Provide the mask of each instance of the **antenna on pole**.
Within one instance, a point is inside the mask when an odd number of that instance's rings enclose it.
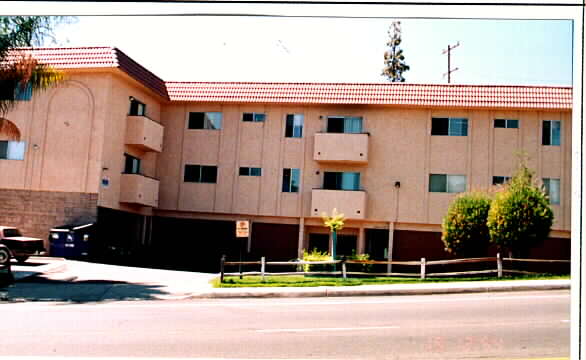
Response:
[[[443,76],[444,78],[447,74],[448,82],[449,84],[451,81],[451,73],[456,71],[459,69],[457,68],[452,69],[451,66],[451,50],[455,49],[456,47],[460,46],[460,42],[458,40],[457,44],[453,45],[448,45],[448,48],[443,50],[441,54],[446,54],[447,52],[448,62],[448,69],[447,73],[444,73]]]

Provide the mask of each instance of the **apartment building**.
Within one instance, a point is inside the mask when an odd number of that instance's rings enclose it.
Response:
[[[213,264],[222,252],[233,256],[242,245],[247,256],[289,260],[297,257],[306,249],[331,250],[331,239],[320,217],[336,208],[348,218],[339,236],[338,254],[369,253],[374,258],[410,259],[447,257],[440,239],[441,221],[451,200],[462,191],[487,188],[505,181],[515,172],[518,151],[524,151],[549,195],[556,219],[549,239],[533,253],[552,258],[570,258],[572,88],[562,87],[322,83],[165,82],[114,47],[94,48],[51,48],[30,50],[40,60],[65,71],[68,79],[58,86],[22,102],[5,118],[21,132],[18,141],[0,136],[0,223],[14,224],[35,235],[45,237],[51,227],[65,222],[98,221],[101,241],[134,251],[145,250],[164,262],[187,264],[207,258]],[[234,237],[235,220],[250,220],[252,235],[244,245]]]

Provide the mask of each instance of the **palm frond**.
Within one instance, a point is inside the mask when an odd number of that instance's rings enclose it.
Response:
[[[0,64],[0,115],[4,115],[18,104],[14,94],[17,89],[23,90],[29,87],[32,94],[39,92],[55,85],[64,80],[65,77],[63,72],[40,63],[32,56],[23,51],[15,50]]]

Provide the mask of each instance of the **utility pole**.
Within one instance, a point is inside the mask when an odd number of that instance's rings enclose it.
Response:
[[[457,68],[452,69],[451,66],[451,51],[460,45],[459,41],[454,45],[448,45],[448,48],[442,51],[442,55],[447,53],[448,61],[448,72],[443,74],[444,78],[447,74],[448,82],[449,84],[451,81],[451,73],[456,71],[459,69]]]

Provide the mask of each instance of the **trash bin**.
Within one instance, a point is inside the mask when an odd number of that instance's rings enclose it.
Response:
[[[49,239],[49,253],[51,256],[75,259],[81,259],[88,258],[91,254],[91,248],[95,240],[96,228],[96,223],[89,223],[87,224],[73,224],[58,226],[50,230]]]

